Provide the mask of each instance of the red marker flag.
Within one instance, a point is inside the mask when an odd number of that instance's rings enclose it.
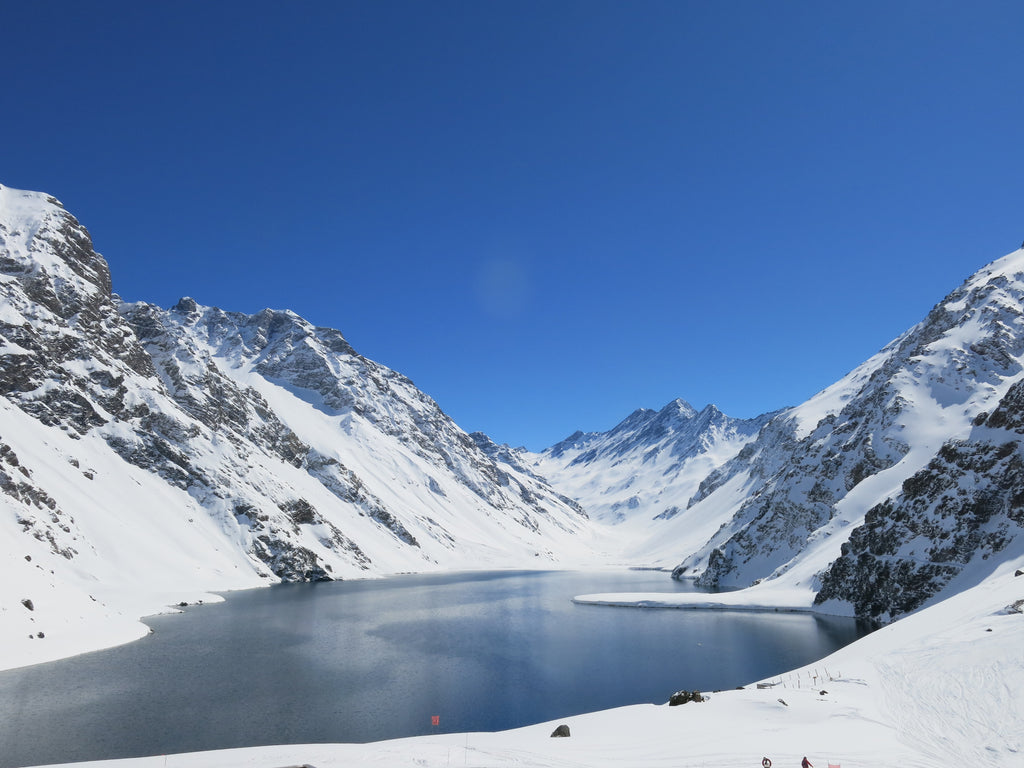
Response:
[[[432,726],[439,726],[439,721],[440,719],[438,715],[435,715],[431,717]]]

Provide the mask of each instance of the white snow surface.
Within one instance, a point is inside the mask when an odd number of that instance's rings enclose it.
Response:
[[[804,755],[816,766],[931,768],[966,765],[1019,768],[1024,762],[1024,641],[1024,576],[1013,575],[1024,563],[1024,555],[1004,563],[981,584],[898,621],[810,665],[764,681],[751,681],[744,689],[709,693],[707,702],[678,705],[639,705],[582,715],[504,732],[437,735],[367,744],[299,745],[230,750],[78,764],[79,768],[276,768],[306,764],[320,768],[371,768],[406,765],[434,768],[462,765],[520,768],[729,768],[758,765],[765,756],[776,766],[798,766]],[[630,598],[637,603],[675,602],[667,596],[649,594]],[[555,727],[563,722],[571,728],[569,738],[550,738]],[[745,596],[740,592],[730,594],[730,602],[742,606]]]

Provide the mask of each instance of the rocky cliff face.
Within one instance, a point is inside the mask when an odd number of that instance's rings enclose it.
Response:
[[[549,562],[576,548],[587,517],[580,507],[552,490],[546,482],[466,434],[406,378],[357,354],[337,330],[314,327],[291,312],[266,310],[251,316],[201,306],[186,298],[170,309],[124,302],[114,293],[107,264],[95,251],[87,231],[53,197],[0,186],[0,543],[23,562],[75,584],[96,581],[141,585],[185,584],[224,589],[271,580],[313,580],[443,567],[484,567],[536,558]]]
[[[905,480],[898,494],[871,508],[841,548],[841,555],[826,571],[814,603],[822,605],[833,599],[853,604],[857,615],[884,622],[921,607],[958,578],[976,582],[993,570],[1007,551],[1024,544],[1024,454],[1020,443],[1024,434],[1024,381],[1013,385],[991,414],[980,413],[968,437],[946,443],[925,467]]]

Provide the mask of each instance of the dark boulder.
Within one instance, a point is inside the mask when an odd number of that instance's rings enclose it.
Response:
[[[669,701],[669,706],[675,706],[691,702],[702,702],[705,700],[699,691],[692,691],[680,690],[673,694]]]
[[[570,731],[569,726],[565,724],[560,724],[554,731],[551,735],[551,737],[570,737]]]

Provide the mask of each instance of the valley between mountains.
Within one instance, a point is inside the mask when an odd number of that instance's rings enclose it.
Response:
[[[172,308],[123,301],[87,230],[52,196],[0,187],[0,543],[5,563],[0,596],[0,640],[5,668],[29,664],[130,640],[148,632],[139,618],[183,602],[217,599],[213,593],[285,581],[368,578],[401,572],[509,568],[653,567],[708,587],[743,588],[747,603],[864,617],[883,624],[976,586],[1024,551],[1024,249],[984,266],[937,304],[927,316],[839,381],[802,404],[743,421],[678,399],[656,410],[638,409],[609,432],[578,432],[539,454],[495,443],[486,434],[467,434],[407,378],[358,354],[338,330],[313,326],[291,311],[269,309],[250,316],[182,299]]]

